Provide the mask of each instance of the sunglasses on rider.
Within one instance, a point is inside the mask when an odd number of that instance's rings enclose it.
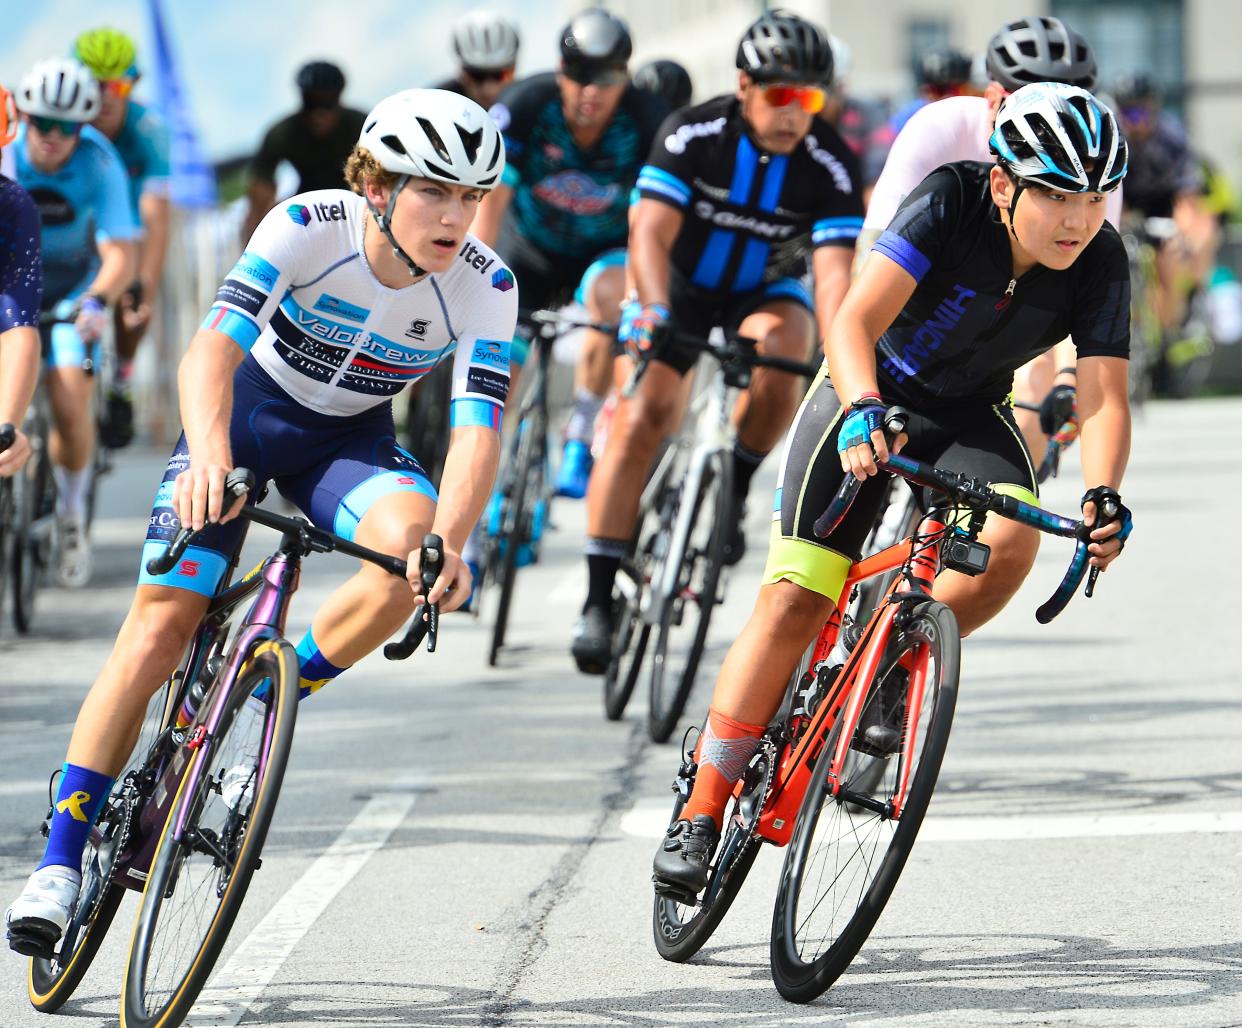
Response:
[[[47,135],[55,131],[65,137],[77,137],[82,127],[82,123],[76,121],[40,116],[30,116],[30,124],[43,135]]]
[[[759,87],[767,104],[778,108],[797,103],[805,113],[814,114],[822,111],[826,100],[826,93],[824,89],[814,86],[768,85]]]
[[[497,69],[482,69],[463,67],[464,74],[479,84],[493,82],[507,83],[513,80],[516,70],[512,67]]]
[[[123,77],[117,79],[99,80],[101,91],[118,99],[127,99],[132,92],[136,82],[135,78]]]
[[[614,86],[627,82],[629,76],[626,65],[602,65],[597,63],[567,60],[562,63],[562,73],[572,81],[581,85]]]

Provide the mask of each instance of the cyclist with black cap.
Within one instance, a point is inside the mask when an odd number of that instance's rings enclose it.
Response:
[[[634,323],[627,346],[630,356],[651,360],[634,396],[619,403],[588,492],[588,594],[571,648],[580,671],[599,674],[608,666],[612,645],[611,599],[616,574],[632,534],[644,476],[659,445],[680,420],[685,392],[682,384],[698,353],[665,341],[672,327],[705,337],[716,326],[759,340],[759,352],[805,360],[817,338],[824,338],[848,283],[854,242],[863,222],[857,160],[836,131],[816,115],[823,108],[835,65],[827,35],[821,28],[789,12],[771,11],[749,26],[737,49],[738,90],[675,113],[666,121],[639,177],[627,264],[638,290],[622,320]],[[754,472],[788,427],[798,402],[799,384],[792,375],[760,370],[733,412],[739,435],[734,454],[733,532],[726,545],[725,560],[733,564],[742,556],[744,503]],[[810,264],[816,278],[814,299],[800,280]],[[632,363],[629,357],[619,360],[616,375],[627,378]]]
[[[300,68],[295,80],[302,101],[300,110],[279,121],[268,130],[251,164],[251,176],[248,190],[249,208],[242,232],[243,241],[249,239],[261,220],[276,202],[276,168],[282,162],[289,162],[300,177],[296,193],[329,188],[347,188],[343,167],[363,128],[364,112],[342,106],[341,98],[347,80],[338,65],[325,61],[313,61]]]
[[[466,14],[454,24],[451,34],[452,48],[459,65],[457,73],[432,87],[465,95],[486,109],[494,105],[503,89],[513,81],[520,41],[518,30],[510,20],[490,11],[475,10]]]

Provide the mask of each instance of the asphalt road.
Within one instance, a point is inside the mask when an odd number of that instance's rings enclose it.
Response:
[[[965,645],[962,688],[949,753],[923,832],[891,902],[855,965],[826,996],[807,1008],[783,1003],[770,983],[766,943],[781,853],[764,851],[734,909],[694,963],[664,964],[650,943],[650,860],[668,811],[677,749],[645,742],[639,702],[621,725],[603,721],[598,681],[577,675],[566,652],[570,627],[584,590],[581,504],[559,503],[541,564],[524,572],[503,669],[484,668],[485,627],[464,616],[446,619],[440,652],[397,665],[371,657],[300,708],[294,754],[264,858],[211,988],[191,1018],[191,1025],[548,1025],[785,1024],[1222,1026],[1242,1023],[1242,719],[1236,666],[1238,559],[1229,541],[1242,495],[1242,401],[1150,406],[1138,423],[1125,495],[1138,520],[1131,544],[1090,601],[1078,598],[1052,627],[1037,626],[1032,612],[1059,581],[1069,546],[1047,541],[1027,585],[1005,613]],[[105,488],[96,583],[87,592],[46,592],[35,638],[0,634],[0,906],[8,903],[38,858],[47,775],[60,764],[78,704],[114,637],[130,596],[144,519],[163,456],[131,454]],[[79,1028],[117,1024],[123,963],[136,902],[128,897],[95,965],[62,1016]],[[713,649],[690,709],[702,714],[716,664],[747,614],[764,556],[753,545],[713,626]],[[0,956],[0,1027],[49,1024],[26,1003],[23,961],[5,951]],[[295,641],[325,593],[351,571],[343,557],[312,558],[289,630]],[[1045,496],[1053,509],[1074,510],[1081,485],[1072,459]],[[751,540],[764,537],[766,499],[752,504]],[[772,467],[758,481],[756,496],[771,493]]]

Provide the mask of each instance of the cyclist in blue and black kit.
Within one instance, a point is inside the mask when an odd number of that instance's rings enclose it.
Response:
[[[579,13],[561,32],[559,72],[535,75],[515,83],[505,91],[491,113],[505,135],[509,156],[505,181],[483,204],[474,230],[484,240],[493,243],[512,268],[521,288],[523,308],[555,307],[569,299],[595,257],[626,244],[630,193],[668,107],[662,98],[632,85],[627,69],[633,43],[624,21],[597,7]],[[615,321],[619,294],[597,279],[584,293],[588,312],[594,320]],[[580,415],[592,420],[602,401],[580,382],[576,390],[576,404],[590,409]],[[587,338],[586,346],[598,349],[600,340]]]
[[[16,141],[17,179],[37,203],[42,223],[43,311],[58,319],[45,334],[48,391],[54,422],[51,445],[60,527],[60,580],[65,586],[82,587],[90,578],[91,560],[85,525],[85,505],[95,443],[95,423],[91,411],[91,382],[84,365],[93,346],[108,326],[108,306],[117,302],[132,279],[136,226],[132,216],[124,167],[111,143],[88,124],[100,111],[99,87],[88,69],[72,59],[52,59],[36,65],[21,82],[16,103],[25,117]]]
[[[74,43],[73,56],[89,69],[99,83],[102,106],[92,125],[109,139],[122,159],[128,178],[132,216],[141,229],[136,274],[115,309],[117,371],[108,400],[108,413],[101,426],[108,446],[115,448],[126,446],[133,438],[133,412],[130,380],[135,352],[148,329],[162,275],[170,228],[169,167],[169,139],[162,121],[150,110],[130,98],[139,77],[134,40],[121,31],[105,27],[81,33]]]
[[[16,183],[0,174],[0,425],[11,425],[14,430],[14,440],[0,455],[0,478],[11,477],[24,466],[31,453],[30,443],[20,428],[37,383],[40,360],[40,346],[37,328],[42,294],[42,273],[40,263],[40,225],[38,211],[32,198]],[[5,147],[15,139],[17,126],[11,94],[0,84],[0,147]]]
[[[586,673],[604,673],[612,647],[611,595],[616,574],[631,537],[645,473],[661,441],[677,425],[683,405],[683,379],[698,353],[661,342],[670,326],[705,337],[716,325],[758,339],[760,352],[805,360],[817,334],[824,336],[849,283],[850,257],[863,217],[857,162],[835,129],[813,115],[822,109],[833,74],[832,50],[823,29],[794,15],[773,10],[748,27],[737,50],[738,91],[680,111],[666,121],[638,180],[627,267],[638,289],[624,320],[633,320],[629,351],[652,360],[633,399],[620,401],[588,493],[588,595],[571,647],[577,666]],[[792,375],[768,371],[757,373],[733,414],[739,429],[734,458],[733,530],[724,555],[731,564],[743,555],[743,506],[754,472],[785,431],[797,405],[798,383]],[[809,264],[815,279],[814,300],[802,280]],[[630,363],[618,362],[618,377],[628,376]]]
[[[494,288],[493,272],[510,273],[491,250],[467,232],[479,201],[504,170],[504,142],[483,108],[453,93],[414,89],[384,99],[371,111],[345,171],[352,190],[320,190],[298,195],[269,212],[223,283],[180,368],[183,433],[155,496],[138,590],[112,652],[79,713],[55,803],[45,855],[7,916],[11,947],[47,956],[62,933],[78,893],[83,842],[135,740],[150,697],[175,668],[240,543],[244,523],[223,505],[225,477],[237,465],[254,470],[259,489],[270,480],[316,524],[378,551],[409,559],[409,586],[368,563],[327,599],[298,647],[303,694],[314,692],[383,642],[422,601],[418,548],[428,530],[442,535],[444,567],[425,599],[451,611],[470,593],[470,577],[458,554],[494,483],[517,304],[517,291]],[[455,364],[452,439],[439,498],[414,457],[396,445],[390,401],[406,386],[446,358]],[[144,565],[183,524],[202,531],[174,569],[157,578]]]

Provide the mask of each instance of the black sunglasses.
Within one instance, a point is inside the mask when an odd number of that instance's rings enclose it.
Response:
[[[514,76],[514,68],[510,67],[498,69],[480,69],[468,67],[463,67],[463,72],[474,81],[479,83],[498,82],[510,82]]]
[[[615,86],[624,83],[629,77],[626,65],[603,65],[591,62],[573,61],[563,61],[561,72],[571,80],[581,85]]]

